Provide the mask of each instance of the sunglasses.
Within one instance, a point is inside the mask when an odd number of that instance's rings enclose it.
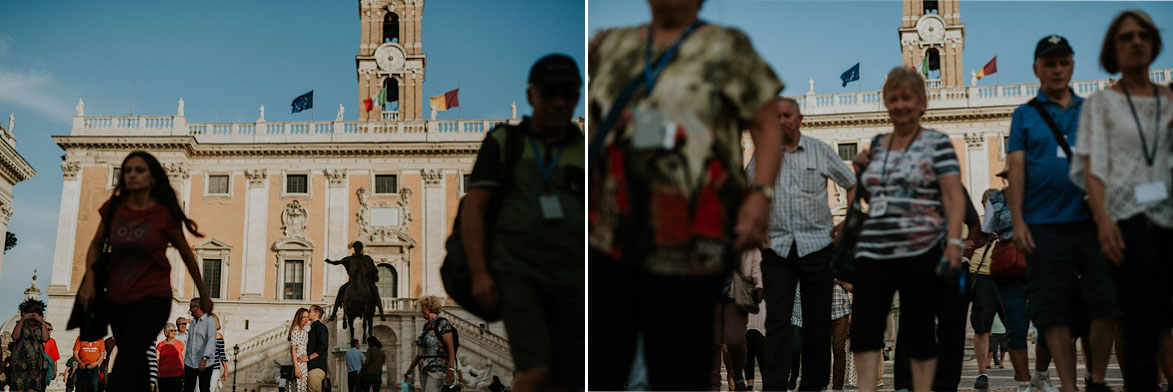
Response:
[[[1117,36],[1117,40],[1123,42],[1129,42],[1133,40],[1138,37],[1143,41],[1151,41],[1152,37],[1151,33],[1147,32],[1127,32],[1121,34]]]

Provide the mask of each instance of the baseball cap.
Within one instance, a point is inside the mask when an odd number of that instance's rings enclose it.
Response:
[[[529,75],[528,82],[542,86],[560,84],[572,84],[579,87],[582,83],[582,80],[579,69],[573,59],[568,56],[561,54],[550,54],[538,60],[531,69]]]
[[[1034,59],[1037,59],[1050,53],[1061,50],[1067,53],[1073,53],[1073,50],[1065,38],[1056,34],[1052,34],[1040,40],[1036,46],[1034,55]]]

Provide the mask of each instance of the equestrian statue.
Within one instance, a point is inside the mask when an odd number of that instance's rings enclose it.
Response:
[[[378,279],[378,273],[372,258],[363,254],[363,243],[356,241],[351,245],[355,253],[338,261],[325,260],[326,263],[345,266],[348,276],[348,281],[339,288],[332,313],[329,320],[335,320],[339,307],[344,310],[344,329],[351,328],[350,337],[354,338],[354,320],[361,317],[363,321],[363,340],[372,333],[373,326],[372,321],[377,307],[381,320],[386,321],[380,297],[376,283]]]

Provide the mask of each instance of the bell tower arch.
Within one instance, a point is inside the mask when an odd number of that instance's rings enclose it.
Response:
[[[904,0],[901,26],[898,30],[904,66],[920,68],[924,74],[929,88],[956,87],[963,87],[962,54],[964,47],[964,26],[959,9],[959,0]]]

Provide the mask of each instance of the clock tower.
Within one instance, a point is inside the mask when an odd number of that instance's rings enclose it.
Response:
[[[425,77],[426,59],[421,43],[421,26],[424,0],[359,0],[361,27],[359,54],[355,57],[360,102],[372,97],[374,108],[368,112],[365,107],[360,105],[359,116],[360,121],[381,121],[422,120],[422,88]],[[378,96],[384,88],[386,104],[379,107]]]
[[[964,47],[964,26],[961,22],[959,7],[959,0],[903,0],[903,13],[901,26],[898,30],[904,66],[918,66],[927,62],[927,69],[922,71],[927,74],[926,80],[929,88],[963,87],[962,54]]]

